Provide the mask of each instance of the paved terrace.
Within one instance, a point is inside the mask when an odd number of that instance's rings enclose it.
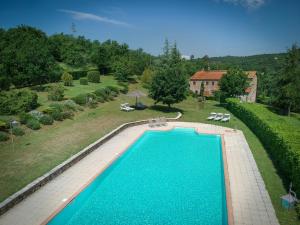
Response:
[[[148,125],[140,125],[128,128],[121,132],[77,163],[11,209],[0,217],[0,225],[24,225],[45,224],[50,217],[70,201],[81,190],[99,174],[145,131],[150,129],[163,130],[171,129],[176,126],[183,127],[192,127],[196,128],[198,132],[207,133],[222,134],[224,142],[228,169],[228,173],[232,206],[233,220],[234,224],[253,225],[274,225],[279,224],[269,196],[261,176],[246,140],[242,132],[227,128],[208,124],[179,122],[169,122],[166,127],[149,128]]]

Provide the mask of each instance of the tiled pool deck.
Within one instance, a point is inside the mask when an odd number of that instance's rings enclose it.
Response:
[[[196,128],[198,132],[205,133],[222,134],[224,142],[227,162],[234,224],[253,225],[275,225],[279,224],[269,196],[250,149],[242,132],[223,127],[213,125],[197,123],[177,122],[169,122],[167,126],[151,128],[147,125],[140,125],[128,128],[121,132],[77,163],[21,202],[0,217],[0,225],[25,225],[44,224],[50,217],[67,203],[96,176],[100,173],[145,131],[149,129],[166,130],[176,127],[192,127]]]

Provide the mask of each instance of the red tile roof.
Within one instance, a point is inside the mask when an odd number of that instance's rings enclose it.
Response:
[[[220,80],[222,77],[226,72],[227,71],[207,71],[201,70],[203,71],[199,71],[194,74],[191,78],[191,80]]]
[[[222,77],[227,71],[225,70],[209,71],[206,71],[202,70],[195,73],[190,79],[191,80],[220,80]],[[245,71],[248,75],[249,78],[254,78],[256,75],[256,71]]]

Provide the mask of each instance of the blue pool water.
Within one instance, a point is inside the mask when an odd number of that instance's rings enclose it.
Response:
[[[220,136],[199,134],[192,129],[176,128],[170,131],[147,131],[117,160],[99,176],[69,204],[48,223],[52,225],[62,224],[89,225],[94,224],[115,225],[155,225],[191,225],[200,224],[219,225],[227,224],[227,210]]]

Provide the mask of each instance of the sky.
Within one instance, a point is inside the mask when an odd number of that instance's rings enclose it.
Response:
[[[75,35],[82,35],[89,39],[103,41],[110,39],[123,43],[127,43],[132,49],[142,48],[147,52],[156,55],[161,53],[166,38],[172,43],[176,41],[178,48],[183,55],[193,55],[200,57],[207,55],[211,57],[231,55],[236,56],[242,56],[258,54],[284,52],[294,43],[300,44],[300,0],[184,0],[154,0],[148,1],[136,0],[20,0],[0,0],[0,27],[7,29],[22,24],[38,27],[49,35],[60,33],[72,34],[72,23],[75,23]]]

